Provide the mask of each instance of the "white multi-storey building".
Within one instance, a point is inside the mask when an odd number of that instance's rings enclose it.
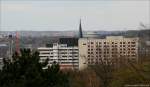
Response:
[[[53,47],[42,47],[38,48],[38,50],[40,54],[39,57],[40,55],[40,62],[44,62],[48,57],[49,60],[48,65],[51,65],[54,61],[58,63],[59,63],[61,69],[78,69],[79,65],[78,62],[79,64],[78,60],[79,60],[78,52],[79,54],[78,49],[78,47],[76,46],[67,46],[67,44],[61,44],[55,43],[51,46]]]
[[[3,65],[3,58],[0,58],[0,71],[2,69]]]
[[[83,38],[79,39],[79,43],[78,41],[79,47],[79,68],[80,70],[85,68],[89,65],[97,64],[101,62],[102,61],[107,64],[108,63],[114,61],[114,59],[119,58],[121,59],[122,58],[135,61],[138,61],[138,43],[139,39],[137,38],[125,38],[122,36],[110,36],[106,37],[106,39],[87,38]]]

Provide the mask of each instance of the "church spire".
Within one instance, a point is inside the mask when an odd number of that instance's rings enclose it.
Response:
[[[79,38],[83,38],[82,27],[81,23],[81,19],[80,18],[79,30]]]

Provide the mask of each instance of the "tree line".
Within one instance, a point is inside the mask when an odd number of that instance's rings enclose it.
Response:
[[[20,54],[16,53],[13,55],[12,60],[8,60],[4,59],[4,65],[2,70],[0,70],[0,87],[122,87],[136,85],[150,86],[150,59],[148,58],[143,59],[141,62],[137,63],[129,62],[131,61],[125,62],[120,62],[121,66],[117,67],[117,69],[112,66],[111,64],[107,64],[101,63],[97,65],[92,65],[87,68],[87,69],[80,71],[71,70],[65,71],[60,70],[59,64],[55,62],[51,65],[53,66],[48,66],[48,59],[44,62],[39,62],[40,58],[38,52],[31,52],[30,50],[26,49],[21,49]],[[44,68],[47,67],[49,68]]]

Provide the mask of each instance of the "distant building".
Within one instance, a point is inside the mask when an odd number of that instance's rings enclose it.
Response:
[[[55,43],[50,45],[48,46],[50,47],[39,47],[38,50],[40,54],[39,57],[40,55],[40,62],[44,62],[48,57],[49,60],[48,65],[51,65],[54,61],[58,63],[59,63],[61,69],[78,69],[79,64],[78,63],[78,57],[79,59],[78,52],[78,47],[76,46],[69,46],[66,44],[61,44]]]
[[[89,65],[99,64],[102,61],[107,64],[107,63],[111,62],[116,58],[123,58],[128,59],[132,61],[138,61],[138,46],[139,42],[138,44],[139,39],[137,38],[125,38],[122,36],[110,36],[106,37],[106,39],[87,38],[83,38],[79,39],[79,43],[78,41],[79,47],[79,69],[81,70],[85,68]]]
[[[8,55],[9,51],[9,46],[8,45],[4,43],[0,43],[0,69],[2,69],[3,65],[3,60],[4,58],[8,58],[8,57],[9,53]]]
[[[92,31],[87,31],[86,33],[85,31],[84,37],[85,37],[89,38],[87,37],[94,38],[99,38],[100,36],[101,35],[96,32]]]
[[[22,47],[19,48],[22,49],[30,49],[32,52],[34,48],[32,44],[26,44]]]
[[[139,48],[139,55],[142,61],[143,58],[150,58],[150,41],[146,41],[142,42],[141,40]]]
[[[78,46],[78,38],[70,37],[66,38],[68,37],[64,38],[59,38],[59,42],[57,43],[62,44],[67,44],[67,46]]]
[[[0,58],[0,71],[2,69],[3,65],[3,58]]]
[[[55,38],[55,41],[50,40],[52,41],[48,43],[47,42],[46,47],[48,47],[51,46],[49,47],[53,46],[53,43],[66,44],[68,45],[66,46],[78,46],[78,38],[74,37],[63,37],[59,38]]]
[[[0,43],[0,58],[8,58],[9,56],[9,50],[10,52],[9,47],[9,43]]]

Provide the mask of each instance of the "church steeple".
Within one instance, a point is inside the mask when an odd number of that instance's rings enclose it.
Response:
[[[82,27],[81,23],[81,19],[80,18],[79,30],[79,38],[83,38]]]

